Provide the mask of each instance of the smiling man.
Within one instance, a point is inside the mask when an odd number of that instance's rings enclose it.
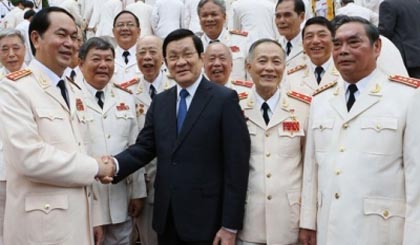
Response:
[[[77,30],[73,17],[65,10],[55,7],[42,10],[35,15],[29,27],[32,50],[35,56],[27,69],[9,74],[2,82],[0,89],[1,102],[0,107],[1,134],[3,142],[4,157],[7,165],[7,194],[4,233],[4,244],[93,244],[91,205],[92,193],[90,187],[97,177],[107,176],[113,172],[113,165],[86,155],[86,147],[87,141],[82,131],[86,124],[83,97],[78,88],[67,81],[63,74],[71,59],[76,48]]]
[[[26,49],[23,35],[19,31],[12,29],[4,29],[0,31],[0,61],[3,66],[0,71],[0,76],[3,77],[11,72],[17,71],[23,68]]]
[[[242,228],[244,206],[249,166],[249,137],[244,118],[239,106],[237,94],[231,90],[208,81],[202,74],[202,60],[203,46],[199,38],[190,31],[183,28],[172,32],[164,39],[163,52],[166,64],[177,85],[155,96],[146,116],[145,126],[138,136],[136,143],[115,157],[119,164],[119,171],[114,178],[115,182],[121,181],[129,174],[150,162],[157,156],[157,170],[155,184],[153,227],[158,234],[159,245],[191,244],[196,245],[224,244],[235,245],[236,231]]]
[[[251,139],[251,152],[249,180],[243,230],[238,234],[239,240],[238,245],[279,244],[296,244],[298,240],[298,231],[300,204],[303,154],[302,147],[305,138],[307,116],[309,108],[308,100],[300,99],[289,95],[285,90],[281,91],[279,87],[285,67],[285,54],[282,48],[276,41],[269,39],[260,39],[251,46],[247,62],[247,67],[255,86],[249,97],[242,106],[245,115],[248,120],[247,124]]]
[[[124,10],[117,14],[114,19],[113,26],[113,32],[117,45],[115,53],[115,67],[113,79],[116,83],[122,84],[130,81],[139,79],[141,73],[138,68],[136,58],[136,44],[141,33],[140,24],[138,19],[132,12]]]
[[[318,87],[338,79],[339,74],[334,65],[331,54],[333,45],[332,39],[334,32],[332,24],[324,17],[318,16],[307,20],[302,31],[303,47],[307,57],[302,63],[289,69],[287,73],[286,79],[283,85],[286,89],[291,90],[298,91],[307,95],[311,95]]]

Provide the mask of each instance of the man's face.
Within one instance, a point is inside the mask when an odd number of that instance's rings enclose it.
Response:
[[[272,43],[267,42],[259,45],[255,48],[253,58],[247,64],[248,73],[249,72],[256,87],[257,91],[266,91],[275,92],[282,78],[285,67],[284,54],[283,50],[277,45]]]
[[[114,70],[114,57],[112,52],[110,49],[104,50],[93,48],[88,51],[85,60],[80,61],[80,68],[86,81],[93,87],[99,90],[103,89],[107,84],[110,80],[113,74]]]
[[[219,36],[223,29],[223,26],[226,20],[226,14],[224,14],[219,6],[212,2],[206,2],[208,3],[204,4],[200,10],[199,16],[200,22],[201,27],[203,31],[208,37],[212,39],[216,39]]]
[[[21,40],[18,36],[11,36],[7,37],[7,36],[0,40],[0,60],[2,64],[8,71],[13,72],[21,69],[22,65],[24,61],[25,53],[25,47]]]
[[[276,9],[275,16],[275,22],[277,27],[280,34],[290,41],[298,35],[300,34],[300,26],[304,19],[304,13],[297,14],[294,9],[295,5],[294,1],[286,0],[279,4]]]
[[[83,36],[82,31],[79,27],[77,28],[78,32],[75,48],[76,47],[75,51],[73,55],[72,61],[70,67],[72,68],[76,67],[79,63],[79,59],[78,55],[80,48],[83,44]]]
[[[115,25],[113,29],[113,33],[117,43],[120,47],[126,50],[134,46],[136,43],[140,35],[140,28],[136,23],[134,16],[128,13],[122,13],[118,18],[115,23]]]
[[[221,85],[223,85],[227,83],[229,79],[232,69],[232,58],[227,47],[220,43],[216,43],[209,45],[204,56],[204,69],[207,76],[210,80]]]
[[[317,24],[313,24],[306,27],[303,39],[303,47],[306,53],[310,58],[313,63],[318,66],[322,65],[330,58],[332,50],[332,37],[331,33],[328,28],[322,25]]]
[[[67,14],[59,12],[49,12],[50,27],[41,35],[35,31],[31,33],[31,38],[36,50],[35,58],[42,63],[58,75],[60,76],[66,68],[70,65],[72,57],[76,50],[77,30],[75,23]]]
[[[170,42],[166,48],[166,60],[167,66],[171,75],[174,76],[175,81],[182,87],[185,88],[193,84],[197,80],[201,73],[201,70],[203,66],[203,62],[201,56],[197,52],[194,45],[193,41],[191,37],[187,37],[182,39]]]
[[[146,37],[137,43],[137,60],[138,66],[144,77],[148,82],[153,82],[159,74],[163,61],[162,46],[161,41],[156,37]]]
[[[372,72],[376,67],[376,60],[379,55],[381,48],[381,41],[379,40],[372,45],[362,24],[360,23],[352,22],[344,24],[337,29],[335,37],[333,40],[333,56],[335,65],[345,81],[351,83],[355,83]]]

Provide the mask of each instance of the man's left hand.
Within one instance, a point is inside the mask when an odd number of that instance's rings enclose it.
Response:
[[[131,217],[137,217],[141,214],[140,213],[144,206],[145,200],[145,198],[139,198],[137,199],[131,199],[128,208],[128,212]]]
[[[213,245],[235,245],[236,239],[236,235],[238,234],[225,230],[227,229],[221,228],[216,234],[216,235],[213,241]]]

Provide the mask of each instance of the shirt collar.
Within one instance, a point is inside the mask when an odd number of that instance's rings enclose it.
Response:
[[[96,93],[99,91],[103,91],[104,93],[103,95],[104,97],[108,86],[105,86],[102,90],[98,90],[92,86],[84,79],[83,80],[84,84],[87,90],[92,96],[96,96]]]
[[[329,68],[332,62],[332,57],[330,57],[325,63],[320,66],[323,68],[324,72],[325,73]],[[309,66],[311,67],[309,67],[311,71],[315,72],[315,68],[318,66],[314,64],[309,60]]]
[[[41,70],[41,72],[47,76],[52,83],[53,86],[57,86],[58,82],[62,79],[64,79],[64,71],[62,77],[60,77],[55,73],[35,58],[32,61],[32,65]]]
[[[163,72],[161,69],[160,72],[159,72],[157,77],[152,82],[148,81],[145,79],[144,79],[147,83],[146,82],[148,90],[150,91],[150,86],[153,85],[156,90],[156,91],[160,88],[163,78]]]
[[[191,97],[192,98],[193,98],[199,85],[200,84],[203,77],[202,73],[198,78],[193,84],[186,88],[185,88],[188,92]],[[178,84],[177,85],[177,97],[179,100],[179,94],[180,92],[183,88]]]
[[[360,94],[363,94],[363,91],[365,91],[367,86],[372,79],[375,73],[376,73],[376,69],[373,71],[368,75],[360,80],[356,83],[355,83]],[[344,88],[347,94],[347,90],[349,86],[351,83],[344,81]]]
[[[259,109],[261,109],[262,104],[265,102],[267,103],[271,112],[274,112],[274,110],[276,107],[280,98],[280,90],[278,87],[276,91],[266,102],[254,89],[254,92],[256,100],[256,104]]]
[[[220,42],[222,41],[224,36],[225,36],[226,30],[223,28],[221,32],[217,38],[213,40],[219,40]],[[205,45],[207,45],[214,39],[211,39],[207,36],[208,35],[204,33],[203,36],[205,43]]]

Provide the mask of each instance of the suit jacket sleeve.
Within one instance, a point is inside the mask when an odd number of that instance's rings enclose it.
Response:
[[[406,186],[406,212],[404,232],[404,238],[403,245],[416,244],[420,244],[420,238],[419,234],[420,230],[420,183],[419,179],[420,173],[420,118],[418,111],[420,107],[420,91],[418,90],[412,101],[408,110],[406,128],[404,138],[403,154]]]
[[[233,90],[229,97],[226,101],[224,107],[222,123],[224,160],[224,194],[222,223],[223,227],[238,230],[242,228],[245,201],[248,181],[249,169],[250,147],[250,136],[244,118],[243,114],[240,108],[238,96]]]
[[[22,92],[15,86],[14,82],[5,81],[1,83],[0,90],[0,119],[1,125],[0,130],[5,149],[5,161],[18,172],[34,182],[66,187],[75,187],[88,185],[93,183],[98,170],[98,165],[95,159],[79,152],[66,152],[59,149],[54,145],[49,142],[44,141],[38,131],[38,125],[35,119],[33,109],[28,95]],[[66,136],[61,136],[62,144],[69,142]],[[63,134],[69,134],[64,131]]]
[[[397,19],[397,15],[395,7],[391,5],[391,3],[387,1],[383,1],[380,6],[379,17],[379,25],[378,27],[380,34],[392,40],[392,38],[394,34],[394,30]]]
[[[113,183],[117,183],[135,171],[144,166],[156,157],[155,142],[154,133],[153,116],[155,105],[153,101],[146,115],[145,126],[140,132],[137,138],[136,143],[130,146],[124,151],[114,157],[118,160],[119,170],[118,175],[114,177]]]

